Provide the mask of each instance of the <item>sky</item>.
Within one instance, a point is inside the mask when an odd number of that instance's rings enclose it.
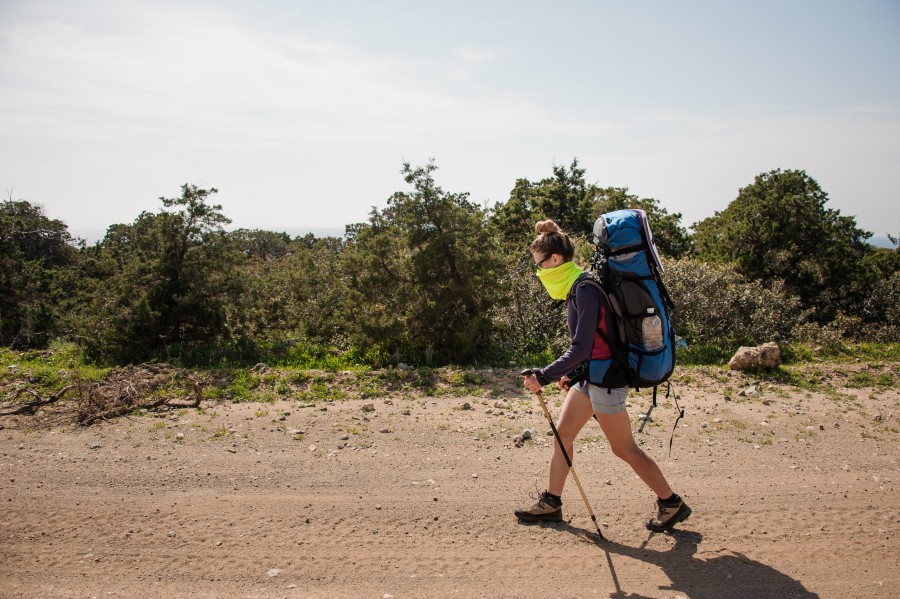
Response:
[[[395,192],[410,190],[400,173],[404,161],[416,166],[435,160],[437,185],[487,207],[506,200],[517,179],[538,181],[577,158],[589,183],[622,188],[680,214],[687,227],[724,209],[758,175],[777,168],[805,170],[831,198],[827,204],[877,236],[900,234],[900,4],[897,0],[659,1],[458,1],[155,0],[0,0],[0,185],[6,198],[42,205],[47,216],[65,221],[73,234],[96,240],[110,224],[132,222],[143,211],[155,212],[186,183],[219,189],[214,199],[237,228],[295,231],[334,228],[365,221]]]

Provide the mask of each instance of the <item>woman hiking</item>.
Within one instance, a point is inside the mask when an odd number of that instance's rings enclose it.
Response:
[[[606,334],[610,313],[604,295],[592,284],[575,285],[584,272],[573,261],[575,249],[571,238],[551,219],[536,223],[537,236],[530,247],[538,277],[553,299],[566,300],[568,329],[572,340],[571,346],[553,363],[526,376],[524,384],[533,393],[539,393],[545,385],[555,382],[567,393],[557,424],[557,430],[569,456],[573,456],[573,440],[592,416],[597,419],[614,455],[625,461],[656,495],[658,513],[645,524],[648,529],[655,532],[665,531],[689,517],[691,509],[672,489],[656,463],[635,442],[625,404],[628,391],[628,379],[624,367],[613,361],[603,381],[602,387],[585,381],[569,386],[570,374],[591,357],[609,358],[612,354],[603,337],[595,333],[600,325],[600,331]],[[556,522],[562,520],[562,503],[561,496],[569,468],[557,441],[555,440],[550,465],[548,486],[534,505],[515,511],[516,517],[525,522],[544,521]]]

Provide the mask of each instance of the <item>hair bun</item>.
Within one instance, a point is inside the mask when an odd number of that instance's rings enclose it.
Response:
[[[535,226],[536,232],[540,234],[549,233],[562,233],[562,231],[558,225],[551,219],[548,219],[537,222]]]

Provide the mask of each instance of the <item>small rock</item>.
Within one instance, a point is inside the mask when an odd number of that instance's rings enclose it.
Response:
[[[473,473],[472,476],[473,479],[477,479],[478,478],[478,474],[477,473]]]
[[[402,411],[401,414],[407,416],[411,415],[411,411],[408,409],[406,409]]]
[[[181,440],[185,439],[184,438],[184,434],[180,432],[176,433],[176,439]]]
[[[704,429],[708,428],[709,424],[707,422],[703,422],[700,424],[700,428],[703,429]]]
[[[530,429],[525,429],[521,434],[521,436],[523,440],[527,440],[531,439],[533,435],[533,431]]]
[[[260,362],[262,363],[257,363],[251,370],[255,372],[265,373],[269,368],[267,364]]]
[[[393,405],[393,401],[389,399],[385,399],[384,402],[385,405]]]
[[[236,449],[234,448],[225,448],[225,452],[226,451],[230,453],[234,454],[236,453]]]
[[[378,431],[381,433],[389,433],[391,432],[389,428],[383,428]]]
[[[94,443],[90,445],[90,449],[95,450],[101,448],[101,445],[98,443]]]
[[[170,538],[175,538],[176,536],[176,532],[171,530],[167,532],[167,537]]]
[[[824,431],[825,429],[824,425],[819,425],[819,429],[820,431]]]
[[[367,403],[369,404],[364,404],[362,407],[362,411],[367,412],[373,412],[375,411],[375,407],[373,403]]]
[[[461,409],[464,410],[471,410],[473,409],[472,406],[469,402],[466,402],[462,404]]]
[[[267,576],[272,577],[276,577],[281,574],[281,570],[276,568],[274,568],[267,571]]]
[[[315,452],[317,448],[317,446],[316,445],[312,445],[309,447],[309,451],[311,452]]]
[[[874,421],[879,422],[883,421],[882,420],[882,416],[879,414],[874,417]]]
[[[350,435],[349,434],[345,434],[340,437],[341,440],[346,441],[350,439]]]

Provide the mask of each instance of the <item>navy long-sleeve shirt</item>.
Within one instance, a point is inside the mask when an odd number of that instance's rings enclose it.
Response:
[[[602,306],[604,315],[609,308],[601,291],[591,284],[580,284],[576,283],[574,302],[571,297],[567,301],[567,324],[572,341],[571,345],[562,355],[549,365],[535,371],[537,378],[543,386],[559,380],[563,376],[569,374],[592,357],[610,357],[610,351],[604,340],[596,334]],[[608,385],[614,388],[627,386],[627,377],[623,369],[614,362],[604,381],[604,386]],[[595,344],[604,345],[595,349]],[[605,331],[605,325],[601,328]]]

